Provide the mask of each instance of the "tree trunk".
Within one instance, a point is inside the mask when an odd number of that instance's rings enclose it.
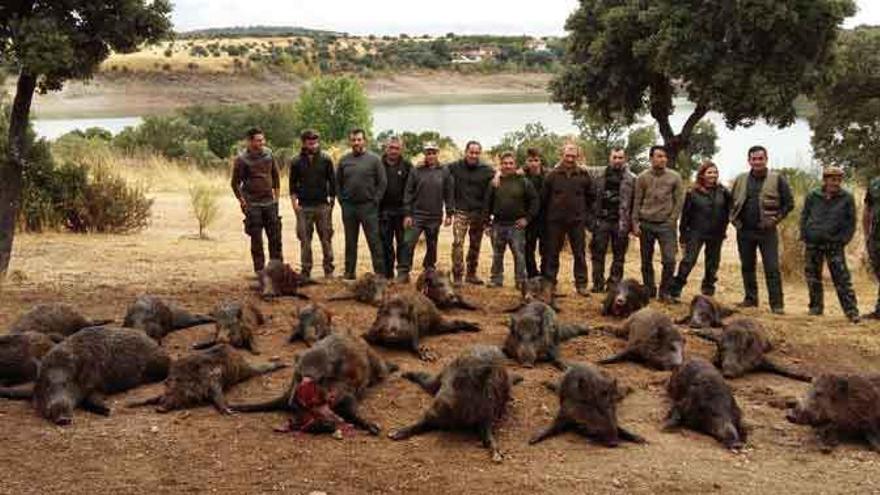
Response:
[[[674,94],[674,89],[671,83],[663,77],[659,77],[651,84],[650,103],[650,113],[657,123],[661,137],[667,150],[668,166],[675,169],[680,153],[687,151],[692,133],[695,127],[708,112],[708,107],[701,103],[697,103],[696,107],[683,126],[680,132],[676,134],[672,127],[669,119],[674,108],[673,100]]]
[[[27,146],[27,134],[30,111],[37,79],[35,74],[22,70],[19,77],[10,117],[8,140],[8,152],[5,163],[0,163],[0,281],[5,277],[10,263],[17,216],[19,211],[23,184],[23,172],[26,166]]]

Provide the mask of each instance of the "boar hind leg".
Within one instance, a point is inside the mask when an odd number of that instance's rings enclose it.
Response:
[[[618,436],[621,440],[641,444],[648,442],[641,436],[631,432],[623,427],[618,427],[617,432],[618,432]]]
[[[551,424],[538,432],[529,440],[529,444],[532,445],[536,444],[561,433],[568,429],[569,425],[568,421],[558,415]]]
[[[83,400],[82,404],[82,408],[92,413],[104,416],[109,416],[111,413],[111,409],[106,403],[104,397],[96,393],[92,393]]]
[[[836,428],[832,426],[826,426],[818,429],[816,431],[820,449],[824,453],[829,453],[840,443],[839,434]]]
[[[378,425],[363,418],[358,411],[356,399],[351,395],[347,395],[334,406],[333,410],[346,421],[358,428],[366,431],[375,436],[379,434],[380,430]]]
[[[492,429],[492,422],[488,421],[479,426],[479,432],[483,446],[490,451],[493,462],[502,462],[503,456],[498,447]]]
[[[402,377],[418,385],[426,392],[432,396],[436,394],[439,389],[441,384],[439,376],[435,378],[429,374],[424,372],[407,372],[402,375]]]
[[[388,437],[393,440],[402,440],[437,429],[437,426],[432,417],[427,414],[415,423],[406,427],[395,430],[389,433]]]

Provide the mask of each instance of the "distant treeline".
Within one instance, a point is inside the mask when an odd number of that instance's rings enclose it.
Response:
[[[207,28],[176,33],[177,39],[212,38],[232,38],[255,37],[288,37],[297,36],[312,37],[321,36],[342,37],[347,36],[347,33],[333,31],[312,29],[293,26],[240,26],[235,27]]]

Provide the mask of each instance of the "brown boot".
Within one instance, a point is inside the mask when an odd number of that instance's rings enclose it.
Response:
[[[469,274],[466,279],[466,282],[473,285],[484,285],[484,282],[480,279],[478,278],[476,274]]]

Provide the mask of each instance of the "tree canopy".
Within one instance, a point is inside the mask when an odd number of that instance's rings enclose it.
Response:
[[[600,0],[581,0],[580,5],[566,22],[569,35],[564,68],[551,84],[553,98],[572,111],[586,107],[608,119],[619,118],[630,121],[643,113],[649,113],[658,124],[659,131],[673,157],[688,147],[695,127],[709,111],[720,111],[729,127],[748,126],[761,119],[778,126],[790,125],[796,118],[794,102],[799,95],[811,93],[832,55],[832,48],[841,22],[856,11],[852,0]],[[669,124],[676,96],[684,96],[695,104],[694,110],[678,132]]]
[[[341,77],[321,77],[314,80],[304,89],[294,105],[294,116],[295,128],[302,130],[309,128],[318,131],[325,142],[337,142],[347,138],[349,131],[355,128],[363,128],[370,136],[372,127],[372,116],[368,100],[362,84],[353,77],[345,76]]]
[[[880,171],[880,27],[863,27],[844,33],[839,40],[836,52],[836,62],[829,72],[829,78],[816,93],[817,113],[809,120],[814,133],[812,141],[816,157],[822,162],[839,165],[852,170],[864,177],[875,177]]]
[[[145,43],[158,41],[169,34],[171,5],[168,0],[75,0],[53,1],[31,0],[4,0],[0,5],[0,60],[19,74],[9,120],[7,158],[0,163],[0,279],[6,273],[9,264],[17,213],[20,206],[22,189],[22,175],[27,167],[27,132],[34,91],[38,89],[42,92],[61,89],[67,79],[89,79],[102,61],[108,57],[111,51],[132,52]]]

